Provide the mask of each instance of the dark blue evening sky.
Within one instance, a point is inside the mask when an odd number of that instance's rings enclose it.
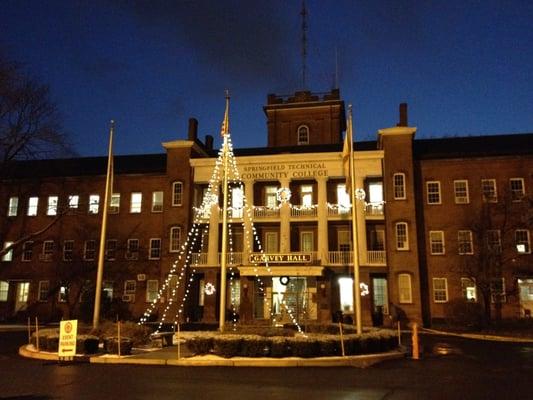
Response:
[[[224,89],[229,88],[232,97],[230,121],[234,145],[239,148],[264,146],[266,142],[266,124],[262,109],[268,93],[289,94],[301,88],[300,0],[245,1],[197,0],[156,1],[98,0],[41,1],[3,0],[0,14],[0,48],[8,57],[25,64],[29,73],[50,85],[53,97],[62,112],[65,128],[71,133],[77,151],[84,156],[105,154],[110,118],[117,122],[115,151],[119,154],[163,152],[160,142],[186,138],[188,117],[195,116],[199,121],[200,137],[212,133],[217,139],[224,108]],[[399,102],[409,102],[409,124],[418,127],[417,137],[428,137],[527,132],[533,131],[533,1],[414,1],[410,0],[342,1],[308,0],[308,90],[327,91],[334,86],[336,48],[338,56],[338,80],[342,98],[354,107],[356,140],[374,139],[376,130],[396,124]]]

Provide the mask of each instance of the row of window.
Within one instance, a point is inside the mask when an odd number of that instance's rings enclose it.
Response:
[[[140,192],[132,192],[130,198],[130,204],[129,213],[142,213],[143,194]],[[172,186],[172,206],[181,206],[183,199],[183,182],[174,182]],[[49,216],[58,216],[59,196],[52,195],[47,197],[45,214]],[[152,191],[151,212],[163,212],[163,191]],[[96,194],[90,194],[88,200],[88,214],[98,214],[100,207],[100,195]],[[35,196],[28,197],[26,215],[31,216],[37,216],[39,207],[39,197]],[[19,209],[19,199],[16,195],[9,198],[7,216],[14,217],[18,215]],[[112,193],[109,206],[109,213],[119,213],[121,196],[120,193]],[[76,194],[72,194],[68,196],[67,205],[67,209],[72,210],[78,210],[80,207],[80,196]]]
[[[441,277],[432,278],[433,301],[436,303],[445,303],[449,301],[448,284],[447,278]],[[499,278],[491,281],[490,284],[491,302],[495,303],[501,303],[506,302],[505,282],[504,278]],[[476,282],[472,279],[463,277],[461,280],[461,285],[462,297],[466,300],[476,302],[477,300],[477,295]]]
[[[454,190],[454,194],[455,204],[470,204],[469,189],[469,180],[453,180]],[[496,179],[481,179],[481,191],[483,200],[487,202],[498,202],[498,196]],[[441,189],[441,185],[440,181],[426,181],[426,198],[427,204],[442,204]],[[525,186],[523,178],[509,178],[510,197],[512,201],[517,202],[522,200],[525,195]]]
[[[55,242],[52,240],[46,240],[42,242],[42,249],[38,256],[38,261],[52,261],[55,250]],[[181,247],[181,227],[172,227],[170,230],[169,252],[175,253],[180,251]],[[128,239],[125,254],[125,259],[130,260],[135,260],[139,259],[140,249],[140,243],[139,239]],[[97,254],[97,240],[85,240],[83,248],[83,259],[86,261],[95,261]],[[148,259],[153,260],[160,259],[162,243],[161,238],[149,238]],[[105,259],[113,262],[116,258],[118,247],[118,241],[115,239],[110,239],[106,241],[105,254]],[[73,261],[74,257],[74,240],[63,240],[62,260],[68,262]],[[33,262],[34,245],[34,241],[25,241],[22,247],[22,262]],[[13,261],[13,252],[11,248],[2,258],[2,261]],[[14,242],[4,242],[4,248],[11,246]]]
[[[471,230],[459,230],[457,234],[458,254],[463,255],[470,255],[474,254],[473,235]],[[429,231],[429,235],[430,253],[433,255],[445,255],[445,238],[444,231]],[[515,241],[516,251],[520,254],[531,254],[530,237],[529,229],[517,229],[515,232]],[[487,249],[491,251],[495,254],[500,254],[502,250],[501,238],[501,234],[500,230],[487,230],[485,236]]]
[[[135,302],[135,297],[137,289],[137,280],[126,280],[124,283],[122,301],[127,302]],[[51,292],[50,281],[46,280],[38,281],[37,301],[42,302],[46,302],[50,300],[51,296]],[[159,280],[147,280],[146,285],[145,302],[152,302],[157,298],[159,289]],[[28,302],[29,288],[29,282],[21,282],[17,288],[17,302],[24,303]],[[67,282],[62,282],[57,289],[57,302],[68,302],[69,292],[69,286]],[[103,296],[112,301],[114,297],[114,283],[111,281],[104,281],[102,287]],[[8,300],[9,282],[5,281],[0,281],[0,302],[5,302]],[[83,292],[80,296],[80,303],[84,298]]]

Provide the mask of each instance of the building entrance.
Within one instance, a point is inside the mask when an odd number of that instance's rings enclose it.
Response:
[[[276,325],[280,325],[293,322],[293,318],[299,323],[305,321],[308,316],[308,300],[307,279],[300,277],[274,277],[272,280],[272,316],[275,321]]]
[[[520,315],[523,317],[531,317],[533,313],[533,279],[518,279],[518,283],[520,296]]]

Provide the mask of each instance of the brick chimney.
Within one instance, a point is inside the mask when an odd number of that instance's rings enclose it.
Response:
[[[212,135],[206,135],[205,140],[205,146],[207,150],[213,150],[213,145],[214,139]]]
[[[191,141],[195,141],[197,140],[198,128],[198,123],[197,119],[193,118],[189,118],[188,133],[188,140]]]
[[[406,103],[400,103],[399,108],[399,123],[396,125],[398,126],[408,127],[408,104]]]

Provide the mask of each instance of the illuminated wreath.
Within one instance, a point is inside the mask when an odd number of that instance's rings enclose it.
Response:
[[[365,190],[361,188],[357,188],[355,192],[355,196],[357,199],[358,200],[364,200],[366,196]]]
[[[215,293],[216,289],[213,283],[208,282],[207,284],[206,282],[204,289],[204,293],[207,295],[212,295]]]
[[[369,294],[369,286],[366,284],[362,282],[360,284],[360,292],[361,296],[365,296]]]
[[[289,283],[290,278],[286,276],[283,276],[279,278],[281,284],[285,286]]]
[[[289,201],[291,197],[291,192],[289,188],[283,187],[278,189],[276,194],[278,202],[284,203],[289,202]]]

